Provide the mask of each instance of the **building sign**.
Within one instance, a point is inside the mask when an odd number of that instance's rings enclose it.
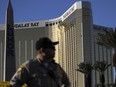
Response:
[[[26,23],[16,24],[15,23],[14,28],[26,28],[31,27],[35,27],[39,26],[39,22],[35,22],[31,23]]]
[[[5,43],[5,49],[4,62],[4,69],[5,73],[4,71],[5,75],[4,79],[8,81],[9,81],[15,72],[16,70],[15,54],[15,41],[14,37],[15,39],[14,34],[14,28],[13,28],[8,25],[6,27],[5,34],[6,32],[5,37],[5,41],[6,45]]]
[[[74,12],[76,8],[76,4],[75,4],[71,7],[63,14],[62,19],[65,20],[70,14]]]
[[[15,59],[15,52],[14,39],[14,29],[12,28],[8,28],[7,31],[6,44],[6,57],[8,57],[9,59],[10,55],[12,59],[14,57]]]
[[[69,13],[70,15],[73,11],[74,9],[74,5],[70,10],[63,15],[64,20],[68,15],[69,17]]]

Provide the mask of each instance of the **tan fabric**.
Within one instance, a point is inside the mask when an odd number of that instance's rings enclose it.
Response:
[[[32,59],[34,60],[31,60],[23,64],[18,70],[13,77],[10,82],[13,87],[19,87],[23,85],[25,82],[28,86],[29,87],[62,87],[60,86],[64,85],[64,87],[70,87],[69,80],[66,74],[62,68],[61,69],[60,65],[54,62],[51,62],[47,65],[49,66],[44,66],[44,64],[43,64],[39,61],[36,59]]]

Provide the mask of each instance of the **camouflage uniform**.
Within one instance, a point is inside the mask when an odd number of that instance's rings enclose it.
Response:
[[[26,83],[28,87],[62,87],[60,86],[64,85],[64,87],[70,87],[69,80],[66,74],[60,66],[60,65],[52,61],[47,65],[47,67],[37,59],[33,59],[29,61],[28,61],[21,66],[18,70],[13,77],[10,82],[12,86],[13,87],[20,87],[25,83]]]

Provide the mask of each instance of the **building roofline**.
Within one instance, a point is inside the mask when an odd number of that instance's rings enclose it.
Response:
[[[84,4],[84,7],[90,8],[91,6],[90,6],[90,2],[87,1],[77,1],[77,2],[75,2],[71,7],[60,16],[56,18],[53,18],[53,19],[48,19],[48,20],[41,20],[41,21],[32,21],[32,22],[19,22],[19,23],[15,23],[14,25],[17,25],[18,26],[19,25],[19,26],[22,26],[22,28],[31,28],[31,27],[45,27],[46,26],[46,23],[60,22],[59,21],[63,21],[71,15],[76,9],[82,9],[83,8],[83,4]],[[39,23],[37,24],[38,26],[31,26],[31,23],[33,25],[34,23]],[[3,28],[4,24],[0,25],[0,30],[4,30],[4,29],[1,29],[1,28]],[[21,28],[21,27],[15,27],[18,28],[18,29]],[[36,25],[36,24],[35,24]],[[27,25],[27,26],[26,25]],[[26,27],[25,26],[26,26]]]

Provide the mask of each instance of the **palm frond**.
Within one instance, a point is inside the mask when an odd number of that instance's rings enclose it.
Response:
[[[108,48],[112,48],[116,47],[116,28],[114,32],[114,30],[104,30],[104,33],[98,33],[98,36],[96,38],[97,42],[96,43],[100,45],[102,45]]]
[[[82,73],[86,73],[86,72],[80,69],[76,69],[76,70],[81,72]]]
[[[83,62],[79,64],[78,67],[80,68],[76,69],[76,70],[86,74],[89,74],[92,70],[93,69],[92,64],[85,62]]]
[[[110,66],[112,65],[110,64],[109,64],[105,61],[96,61],[94,65],[93,64],[93,69],[97,70],[98,72],[102,73]]]

